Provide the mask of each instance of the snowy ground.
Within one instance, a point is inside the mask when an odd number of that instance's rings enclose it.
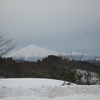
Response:
[[[78,85],[72,84],[74,85],[68,85],[62,86],[60,85],[64,82],[63,81],[48,79],[32,78],[26,79],[28,78],[23,79],[19,78],[20,79],[0,79],[0,100],[100,100],[100,85],[90,85],[92,86],[85,85],[81,86],[83,85]]]

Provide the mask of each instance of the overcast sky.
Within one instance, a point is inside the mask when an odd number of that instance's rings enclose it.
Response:
[[[31,44],[35,44],[42,47],[56,51],[67,52],[65,53],[77,51],[88,54],[95,55],[100,55],[100,0],[0,0],[0,32],[4,34],[4,36],[8,39],[14,39],[13,43],[17,42],[18,47],[14,50],[17,50],[27,46]]]

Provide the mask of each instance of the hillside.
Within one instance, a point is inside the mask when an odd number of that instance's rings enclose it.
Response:
[[[49,56],[40,61],[39,59],[37,62],[30,62],[26,61],[22,62],[17,62],[15,61],[11,58],[1,58],[0,61],[0,76],[4,77],[5,78],[44,78],[59,79],[66,80],[64,79],[62,78],[61,75],[63,73],[63,69],[64,67],[67,68],[72,68],[77,69],[84,70],[88,72],[91,71],[89,72],[94,72],[98,74],[100,74],[100,68],[97,66],[91,63],[84,61],[71,61],[71,60],[56,56],[53,55]],[[65,78],[68,79],[71,83],[72,82],[71,78],[69,79],[67,78],[69,77]],[[70,71],[68,71],[68,72],[70,76]],[[80,84],[82,83],[78,83],[76,84]],[[90,74],[89,78],[91,76]],[[72,79],[74,77],[73,75]]]

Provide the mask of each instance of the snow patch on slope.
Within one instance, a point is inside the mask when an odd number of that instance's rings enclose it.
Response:
[[[8,57],[12,57],[16,59],[17,58],[21,58],[22,57],[27,60],[29,59],[38,57],[39,58],[47,57],[49,55],[57,55],[58,56],[60,54],[66,55],[66,53],[58,52],[51,50],[46,49],[33,44],[34,45],[30,45],[22,49],[11,53],[5,56]]]

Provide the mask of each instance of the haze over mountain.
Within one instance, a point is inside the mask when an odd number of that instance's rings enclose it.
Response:
[[[20,59],[29,60],[27,61],[32,60],[33,61],[34,60],[41,59],[50,55],[53,55],[60,56],[58,55],[62,56],[66,56],[71,58],[69,59],[76,59],[77,60],[82,58],[86,60],[92,58],[88,56],[90,55],[87,55],[79,52],[75,52],[69,53],[59,52],[47,49],[40,47],[34,44],[33,44],[31,45],[30,45],[17,51],[15,51],[11,53],[6,55],[5,57],[13,57],[15,59]]]
[[[40,58],[47,57],[49,55],[60,55],[58,54],[66,55],[66,53],[59,52],[47,49],[40,47],[36,45],[32,44],[33,45],[30,45],[17,51],[12,52],[12,53],[6,55],[6,57],[12,57],[16,59],[24,57],[24,59],[28,60],[34,58]]]

